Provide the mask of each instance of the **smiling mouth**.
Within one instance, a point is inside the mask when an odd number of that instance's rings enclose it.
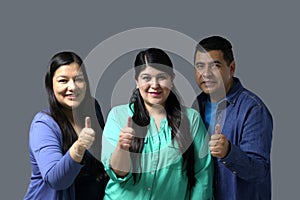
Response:
[[[217,82],[211,81],[202,81],[201,84],[203,84],[207,86],[211,86],[215,84]]]
[[[67,98],[72,100],[77,98],[79,95],[80,94],[73,94],[71,95],[66,95]]]
[[[162,92],[147,92],[152,96],[159,96],[161,93]]]

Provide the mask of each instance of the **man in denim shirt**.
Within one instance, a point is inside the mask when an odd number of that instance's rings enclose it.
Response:
[[[234,76],[236,66],[233,55],[232,46],[230,42],[224,38],[219,36],[210,36],[200,41],[196,48],[195,55],[195,78],[199,87],[202,91],[195,101],[193,107],[200,111],[202,117],[211,136],[210,142],[209,142],[211,154],[214,158],[215,173],[214,176],[214,195],[216,200],[267,200],[271,199],[271,184],[270,155],[272,139],[273,122],[271,114],[261,99],[256,95],[243,87],[239,79]]]

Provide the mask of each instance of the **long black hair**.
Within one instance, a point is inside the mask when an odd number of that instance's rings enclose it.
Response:
[[[189,122],[187,118],[185,110],[180,101],[180,97],[175,87],[173,87],[167,99],[164,107],[166,112],[168,123],[171,129],[172,142],[175,137],[181,151],[183,160],[183,169],[185,169],[190,189],[194,186],[196,181],[194,169],[194,154],[195,156],[192,134],[191,136]],[[150,66],[167,73],[174,78],[173,65],[169,56],[163,50],[156,48],[149,48],[138,53],[134,62],[135,78],[137,80],[140,73],[142,71],[148,66]],[[150,116],[145,106],[144,101],[140,93],[139,89],[135,89],[130,99],[130,108],[133,108],[133,114],[132,118],[133,122],[139,126],[144,127],[150,123]],[[143,133],[137,133],[141,136],[134,138],[130,151],[134,153],[130,156],[133,160],[133,169],[137,169],[140,164],[139,158],[134,156],[142,152],[144,145],[144,138],[147,132],[147,129],[143,129]],[[133,173],[134,183],[139,181],[141,174],[139,173]]]
[[[83,74],[86,85],[86,91],[85,96],[83,100],[80,105],[76,109],[72,109],[73,118],[75,123],[80,125],[82,128],[84,125],[84,120],[87,115],[91,118],[92,126],[96,133],[96,137],[95,141],[101,141],[102,129],[104,125],[104,122],[100,107],[96,99],[91,96],[90,88],[88,79],[84,64],[82,60],[78,55],[73,52],[64,51],[56,54],[50,59],[48,66],[47,72],[45,76],[45,85],[48,97],[49,109],[50,113],[46,112],[57,122],[61,130],[62,138],[62,151],[64,155],[67,152],[71,146],[78,138],[76,133],[71,123],[63,111],[63,107],[57,100],[54,93],[53,88],[53,77],[57,69],[64,65],[68,65],[72,63],[77,63],[80,67]],[[93,169],[96,173],[101,171],[97,168]],[[101,149],[101,142],[99,145],[99,156]],[[95,110],[98,109],[98,111]]]

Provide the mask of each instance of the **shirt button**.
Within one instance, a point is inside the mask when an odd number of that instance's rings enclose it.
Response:
[[[221,162],[225,165],[226,165],[226,161]]]
[[[146,189],[149,191],[151,191],[151,188],[149,187]]]
[[[152,171],[151,173],[153,176],[154,172],[154,171]]]
[[[237,174],[237,172],[235,171],[233,171],[233,174]]]

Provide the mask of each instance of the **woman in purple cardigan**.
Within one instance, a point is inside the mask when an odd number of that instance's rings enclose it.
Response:
[[[50,200],[59,199],[102,199],[107,181],[107,176],[104,171],[102,163],[98,161],[101,154],[101,138],[104,122],[99,104],[91,95],[86,71],[82,60],[79,56],[72,52],[59,52],[51,58],[45,78],[45,83],[49,104],[48,108],[36,114],[30,126],[29,141],[30,159],[32,170],[30,183],[24,199],[46,199]]]

